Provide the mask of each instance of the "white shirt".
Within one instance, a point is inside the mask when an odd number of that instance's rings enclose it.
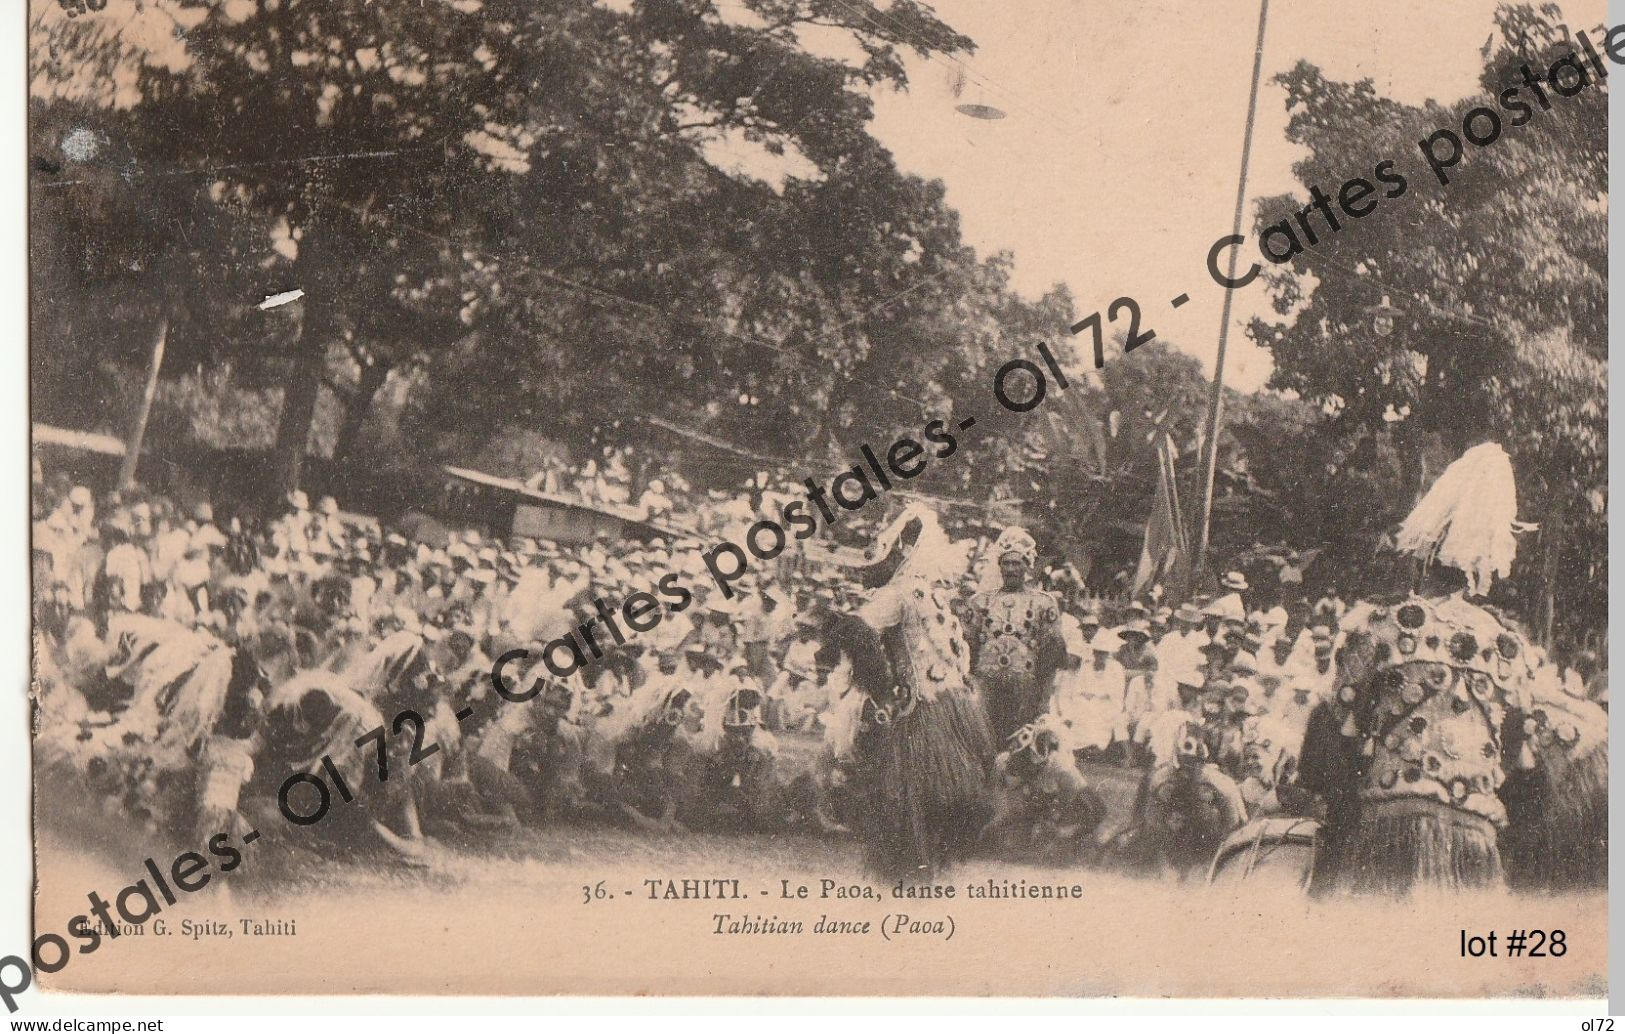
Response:
[[[115,604],[131,611],[141,611],[141,590],[149,575],[147,556],[139,547],[127,542],[114,547],[108,554],[105,561],[105,570],[113,585],[113,597]]]

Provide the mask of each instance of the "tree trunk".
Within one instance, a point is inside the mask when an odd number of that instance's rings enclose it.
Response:
[[[362,432],[374,398],[387,381],[391,368],[389,364],[376,360],[362,364],[359,379],[353,396],[347,401],[344,419],[338,433],[334,450],[334,461],[346,460],[351,457]]]
[[[275,445],[275,460],[277,481],[282,491],[291,492],[299,487],[303,463],[308,446],[325,363],[326,346],[330,336],[330,317],[323,304],[307,294],[303,302],[304,307],[289,380],[285,388]]]

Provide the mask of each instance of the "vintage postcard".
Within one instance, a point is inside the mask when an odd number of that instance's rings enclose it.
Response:
[[[5,1005],[45,992],[208,994],[1583,998],[1603,995],[1607,954],[1607,99],[1625,41],[1600,2],[1001,0],[32,0],[28,14],[34,930],[0,970]]]

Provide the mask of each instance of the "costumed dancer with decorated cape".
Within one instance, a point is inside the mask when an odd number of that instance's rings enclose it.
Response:
[[[890,523],[868,552],[862,579],[873,595],[855,614],[833,617],[829,635],[850,659],[852,689],[866,695],[854,748],[854,779],[860,799],[856,817],[870,867],[889,877],[928,879],[969,850],[991,814],[987,783],[995,750],[984,709],[969,685],[969,649],[942,586],[963,572],[967,557],[951,545],[931,510],[915,502]]]
[[[1421,561],[1420,592],[1356,605],[1343,619],[1345,642],[1338,656],[1336,697],[1312,716],[1301,756],[1299,785],[1320,795],[1326,809],[1325,842],[1311,881],[1315,891],[1407,894],[1415,890],[1496,887],[1505,882],[1501,847],[1510,823],[1535,820],[1551,810],[1520,799],[1531,793],[1565,794],[1595,783],[1586,766],[1606,763],[1606,752],[1592,751],[1575,763],[1557,755],[1592,738],[1572,734],[1542,737],[1548,714],[1533,698],[1537,659],[1518,626],[1481,603],[1496,577],[1509,575],[1516,548],[1516,498],[1511,462],[1500,445],[1488,443],[1472,448],[1446,470],[1399,529],[1395,547]],[[1558,845],[1558,830],[1541,829],[1536,841],[1567,854],[1573,845]],[[1572,842],[1596,832],[1575,829],[1561,837]],[[1534,775],[1562,773],[1559,787]]]

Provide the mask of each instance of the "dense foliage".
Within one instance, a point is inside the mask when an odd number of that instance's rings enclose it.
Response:
[[[1573,97],[1550,96],[1550,109],[1482,148],[1472,146],[1445,186],[1429,172],[1416,143],[1440,128],[1460,133],[1464,115],[1521,82],[1520,65],[1540,73],[1573,49],[1561,29],[1561,11],[1548,7],[1503,7],[1484,53],[1483,93],[1450,105],[1407,106],[1379,96],[1370,81],[1335,83],[1306,63],[1281,76],[1292,114],[1288,137],[1311,152],[1295,168],[1300,181],[1334,192],[1343,180],[1391,157],[1408,180],[1408,192],[1301,253],[1273,279],[1277,309],[1292,320],[1254,323],[1252,334],[1275,358],[1273,383],[1322,408],[1327,417],[1310,428],[1314,451],[1324,462],[1302,464],[1294,491],[1306,501],[1299,528],[1312,539],[1328,542],[1356,568],[1447,463],[1480,440],[1500,441],[1514,457],[1522,513],[1542,526],[1521,542],[1518,565],[1503,597],[1543,634],[1575,641],[1599,633],[1606,610],[1606,390],[1607,86],[1596,81]],[[1259,229],[1301,208],[1301,200],[1281,196],[1260,205]],[[1380,335],[1370,311],[1386,297],[1402,312],[1391,335]]]
[[[941,183],[904,174],[870,130],[874,90],[908,88],[903,55],[962,55],[974,46],[917,0],[446,0],[418,5],[352,0],[179,0],[70,19],[53,5],[35,5],[32,122],[33,397],[39,419],[125,434],[155,335],[168,340],[155,432],[274,456],[273,490],[304,483],[311,448],[339,471],[439,458],[523,476],[538,441],[586,456],[614,444],[723,488],[770,464],[814,474],[939,418],[986,414],[991,371],[1045,339],[1071,363],[1072,299],[1063,286],[1034,301],[1011,289],[1009,255],[978,256],[965,242]],[[1302,64],[1284,75],[1300,181],[1327,189],[1391,156],[1409,176],[1410,192],[1269,272],[1281,321],[1257,320],[1250,333],[1275,356],[1274,393],[1230,397],[1221,445],[1212,555],[1231,558],[1257,544],[1318,551],[1325,569],[1359,572],[1437,469],[1474,442],[1494,437],[1514,453],[1524,511],[1543,526],[1525,542],[1507,600],[1543,630],[1581,639],[1583,614],[1605,614],[1606,88],[1600,83],[1467,158],[1443,188],[1423,168],[1415,143],[1563,50],[1556,9],[1504,8],[1485,55],[1484,97],[1412,108]],[[986,422],[969,461],[939,465],[915,488],[962,501],[991,521],[1014,505],[1101,587],[1134,565],[1156,479],[1158,437],[1172,435],[1187,520],[1195,520],[1205,380],[1196,361],[1160,343],[1113,359],[1027,419]],[[1393,335],[1377,335],[1369,310],[1386,296],[1403,312]],[[1301,198],[1260,202],[1258,230],[1298,210]],[[297,287],[301,301],[262,311],[261,298]]]

